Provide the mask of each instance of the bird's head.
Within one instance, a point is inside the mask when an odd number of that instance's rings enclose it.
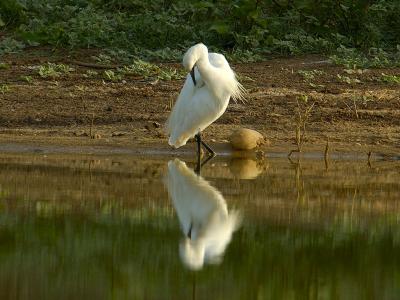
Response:
[[[195,45],[188,49],[184,55],[183,60],[183,65],[186,71],[190,72],[191,75],[194,83],[195,85],[196,83],[194,75],[194,68],[196,64],[197,61],[202,57],[207,55],[208,54],[208,50],[206,46],[204,44],[200,43]]]

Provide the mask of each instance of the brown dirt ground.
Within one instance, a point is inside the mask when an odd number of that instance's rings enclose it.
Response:
[[[101,74],[93,78],[86,78],[82,75],[90,68],[73,64],[75,60],[93,62],[90,57],[97,51],[65,52],[52,52],[47,49],[35,49],[3,57],[2,61],[11,65],[9,69],[0,69],[0,86],[7,85],[10,89],[0,92],[0,143],[21,143],[69,146],[112,146],[136,148],[158,148],[170,152],[162,127],[169,114],[172,101],[176,98],[182,85],[182,80],[162,81],[147,80],[143,78],[127,77],[124,83],[103,82],[101,75],[102,70],[96,70]],[[270,139],[271,145],[267,149],[287,152],[294,149],[296,98],[304,93],[315,105],[307,125],[307,139],[304,147],[306,151],[323,151],[328,137],[330,141],[330,149],[351,152],[362,152],[397,153],[400,146],[400,85],[384,83],[378,80],[382,73],[400,75],[400,69],[382,69],[366,70],[361,74],[347,74],[343,67],[330,64],[326,58],[317,55],[291,58],[279,58],[257,63],[232,64],[249,93],[247,104],[231,102],[225,114],[204,132],[204,136],[214,144],[223,144],[234,129],[241,127],[256,129]],[[76,69],[68,75],[55,79],[42,79],[33,68],[49,61],[66,63]],[[321,70],[325,73],[307,81],[298,70]],[[347,83],[338,79],[337,74],[359,79],[360,83]],[[88,135],[93,118],[92,134],[96,134],[96,139],[90,139]],[[20,77],[30,75],[33,80],[29,83]],[[189,145],[182,151],[189,151],[193,145]],[[179,68],[180,64],[168,64]]]

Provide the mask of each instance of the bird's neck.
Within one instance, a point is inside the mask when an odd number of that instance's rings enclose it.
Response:
[[[207,84],[211,79],[212,71],[212,67],[208,59],[208,57],[207,55],[203,55],[197,60],[196,65],[197,67],[199,72],[200,72],[202,78]]]

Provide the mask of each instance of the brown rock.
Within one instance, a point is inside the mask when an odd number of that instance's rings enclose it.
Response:
[[[242,128],[236,131],[230,136],[229,140],[233,148],[237,150],[250,150],[255,148],[256,147],[266,143],[267,141],[263,136],[262,134],[254,130]]]

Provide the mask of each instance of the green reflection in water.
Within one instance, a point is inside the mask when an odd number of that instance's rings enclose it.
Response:
[[[400,233],[398,201],[400,193],[399,173],[396,165],[381,164],[378,169],[371,170],[357,163],[342,163],[325,173],[321,164],[314,162],[304,162],[300,169],[282,161],[270,161],[268,167],[255,180],[240,180],[232,174],[229,162],[217,162],[215,167],[206,167],[203,174],[210,184],[222,193],[229,207],[243,210],[243,225],[233,236],[220,265],[205,265],[201,271],[193,272],[186,269],[179,258],[179,244],[184,237],[178,220],[161,179],[165,173],[166,161],[134,161],[123,158],[73,159],[24,157],[3,159],[0,174],[0,198],[2,209],[0,216],[0,299],[189,299],[195,296],[200,299],[397,299],[400,294]]]

